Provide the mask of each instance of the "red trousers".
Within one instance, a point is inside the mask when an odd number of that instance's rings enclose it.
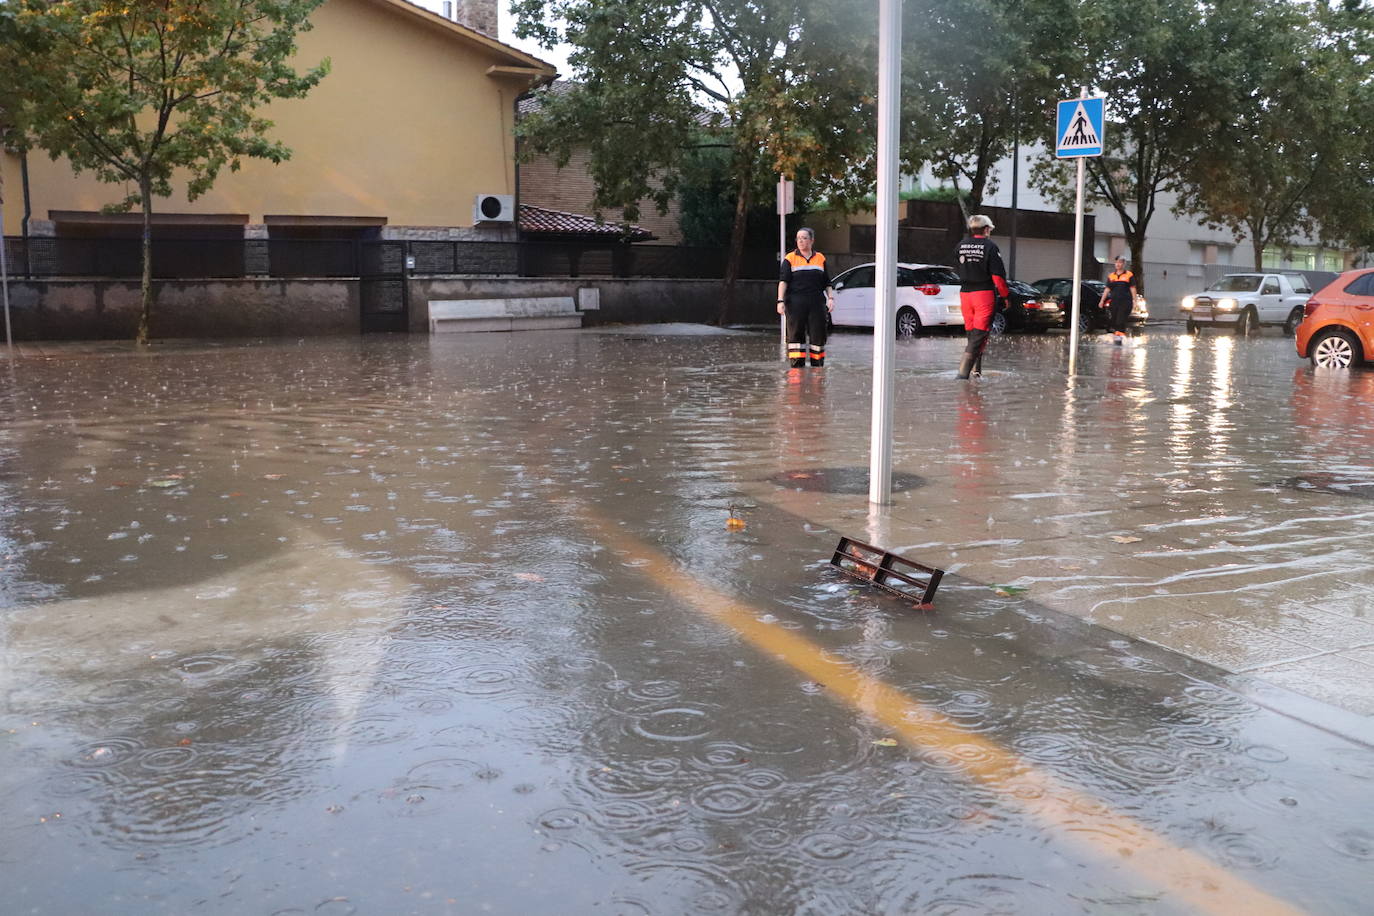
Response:
[[[960,300],[965,329],[989,331],[995,307],[996,292],[992,290],[960,292]]]

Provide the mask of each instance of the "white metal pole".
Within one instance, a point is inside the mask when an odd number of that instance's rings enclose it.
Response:
[[[786,219],[784,199],[786,176],[779,176],[777,196],[778,202],[780,242],[779,253],[779,266],[786,257],[787,248],[786,229]],[[786,317],[785,313],[779,316],[780,324],[780,350],[782,359],[787,360]]]
[[[1071,378],[1076,374],[1076,359],[1079,346],[1079,333],[1081,298],[1084,192],[1085,174],[1085,158],[1080,155],[1077,159],[1077,168],[1075,226],[1070,349],[1068,373]],[[1088,98],[1087,86],[1081,87],[1080,98]]]
[[[6,250],[3,231],[3,199],[0,199],[0,295],[3,299],[3,306],[5,325],[6,345],[12,357],[13,345],[11,323]]]
[[[897,202],[899,118],[901,60],[901,0],[879,0],[879,57],[876,214],[877,223],[872,405],[870,486],[869,497],[872,504],[885,505],[891,502],[895,314],[897,266]]]

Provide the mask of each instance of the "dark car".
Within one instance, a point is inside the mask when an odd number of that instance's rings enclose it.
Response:
[[[1080,303],[1080,332],[1085,333],[1095,330],[1105,330],[1111,327],[1109,308],[1098,306],[1107,284],[1096,280],[1082,280],[1081,284]],[[1048,278],[1035,281],[1032,285],[1043,294],[1056,300],[1060,305],[1062,318],[1060,326],[1067,328],[1071,319],[1072,305],[1072,278]],[[1129,321],[1133,325],[1143,324],[1148,318],[1147,302],[1143,296],[1137,296]]]
[[[1012,280],[1008,282],[1010,294],[1005,308],[994,315],[991,332],[998,335],[1007,331],[1041,331],[1062,326],[1064,321],[1062,310],[1057,299],[1047,296],[1031,285],[1020,281]]]

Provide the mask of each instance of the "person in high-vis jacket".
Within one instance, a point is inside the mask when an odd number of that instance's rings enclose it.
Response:
[[[1132,312],[1137,292],[1136,276],[1127,266],[1126,258],[1118,256],[1115,260],[1115,270],[1108,275],[1106,286],[1099,301],[1099,309],[1109,304],[1110,308],[1110,319],[1116,345],[1121,346],[1125,338],[1127,325]]]
[[[796,235],[797,248],[786,254],[780,266],[777,306],[778,314],[786,316],[786,333],[788,356],[791,368],[806,366],[808,356],[813,367],[824,366],[828,316],[834,305],[834,293],[824,255],[814,250],[814,232],[808,228],[801,228]]]
[[[967,380],[971,374],[981,375],[982,355],[987,342],[998,297],[1006,299],[1009,295],[1005,268],[997,245],[987,237],[994,227],[990,218],[984,215],[973,215],[968,222],[970,236],[962,240],[957,251],[958,272],[961,283],[960,301],[967,339],[966,349],[956,377]]]

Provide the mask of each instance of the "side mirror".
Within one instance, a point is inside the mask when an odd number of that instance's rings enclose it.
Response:
[[[833,284],[833,289],[837,292],[845,288],[845,284],[842,282]]]

